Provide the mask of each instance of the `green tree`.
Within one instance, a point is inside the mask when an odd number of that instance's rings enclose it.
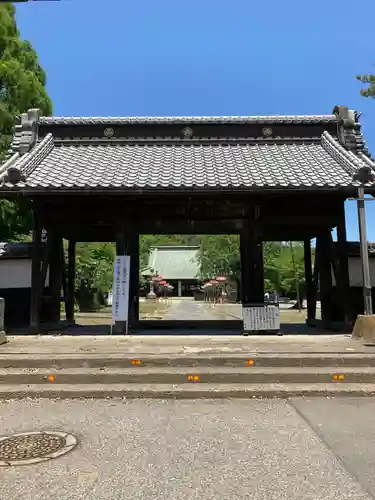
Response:
[[[279,292],[291,296],[291,298],[297,298],[297,287],[298,289],[298,294],[302,300],[305,295],[305,284],[304,261],[304,249],[302,244],[294,241],[293,246],[289,243],[280,244],[280,248],[278,253],[275,257],[274,262],[275,267],[279,269],[278,283],[275,285],[275,289]]]
[[[362,96],[367,97],[375,98],[375,75],[373,74],[365,74],[363,75],[357,75],[357,80],[358,80],[366,85],[367,87],[361,90],[360,92]]]
[[[109,291],[112,287],[113,279],[113,265],[115,254],[115,248],[114,244],[108,243],[78,243],[76,247],[76,280],[77,300],[81,310],[90,310],[98,308],[104,304],[104,293]]]
[[[49,116],[52,112],[52,103],[45,90],[46,76],[38,61],[37,55],[29,42],[20,39],[20,35],[17,27],[14,6],[10,3],[0,4],[0,163],[6,158],[12,138],[14,121],[17,116],[31,108],[40,108],[43,114]],[[28,209],[24,202],[0,200],[0,239],[18,239],[21,235],[29,233],[31,220]]]
[[[201,277],[204,279],[212,279],[219,275],[232,275],[239,280],[241,267],[240,264],[239,239],[239,235],[205,235],[201,237],[200,246],[200,251],[198,257],[200,267]]]
[[[304,261],[304,256],[303,245],[298,243],[293,243],[293,253],[289,243],[273,242],[267,242],[263,243],[264,273],[265,290],[276,291],[283,294],[288,294],[294,297],[297,295],[297,283],[300,296],[303,297],[305,292]],[[230,275],[239,281],[241,273],[241,266],[239,244],[239,237],[236,235],[211,235],[207,236],[202,236],[199,255],[199,263],[201,271],[201,277],[204,279],[209,279],[221,274]]]

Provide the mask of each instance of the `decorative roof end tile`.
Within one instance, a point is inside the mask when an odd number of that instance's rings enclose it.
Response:
[[[22,114],[20,118],[20,123],[16,123],[16,132],[15,136],[19,138],[18,146],[18,150],[21,155],[29,152],[36,143],[38,139],[38,124],[41,113],[40,109],[29,109],[27,112]]]
[[[346,106],[339,105],[334,108],[333,112],[338,118],[337,126],[338,128],[338,135],[340,143],[347,149],[356,153],[366,151],[366,145],[361,130],[359,119],[361,115],[358,111],[348,109]]]
[[[15,185],[22,181],[25,181],[25,177],[22,173],[20,169],[14,166],[13,166],[9,168],[8,169],[5,176],[4,177],[4,181],[12,184]]]

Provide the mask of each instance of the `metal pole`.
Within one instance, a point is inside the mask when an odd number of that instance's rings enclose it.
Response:
[[[364,308],[364,315],[373,315],[372,303],[370,271],[369,262],[367,237],[366,226],[365,205],[364,188],[359,186],[358,191],[358,198],[357,202],[360,245],[360,251],[362,272],[363,284]]]

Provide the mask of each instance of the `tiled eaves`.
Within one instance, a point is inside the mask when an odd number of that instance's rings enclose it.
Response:
[[[24,178],[26,178],[37,168],[40,163],[52,150],[54,146],[54,142],[52,134],[47,134],[45,138],[33,148],[30,152],[21,156],[18,151],[0,167],[0,182],[2,182],[6,176],[9,169],[15,169],[19,170]]]
[[[360,168],[364,166],[362,160],[356,155],[351,151],[350,151],[345,148],[326,131],[322,135],[321,143],[323,147],[344,169],[349,175],[354,175]]]
[[[366,163],[375,173],[375,163],[371,156],[363,152],[359,152],[358,155],[364,163]]]
[[[351,178],[356,171],[365,164],[365,160],[347,150],[326,131],[318,140],[302,140],[296,141],[295,138],[291,138],[291,142],[308,143],[321,143],[324,149],[343,169]],[[8,163],[9,168],[16,168],[20,170],[24,177],[28,177],[37,168],[40,163],[53,149],[56,142],[50,133],[29,152],[20,158],[17,153],[12,157],[12,161]],[[15,187],[19,189],[28,188],[27,182],[20,181]],[[275,138],[263,141],[263,144],[271,143],[276,144]],[[345,183],[348,187],[357,185],[347,180]],[[204,189],[215,189],[215,186],[200,186]],[[314,187],[324,188],[324,183],[318,184]],[[279,186],[286,190],[292,187],[284,185],[285,186]],[[343,184],[339,183],[336,188],[343,188]],[[250,146],[248,138],[244,138],[244,141]],[[241,186],[232,186],[232,188],[241,189]],[[34,192],[37,186],[30,186]],[[178,188],[184,189],[187,187],[182,185]],[[58,191],[62,191],[66,188],[60,187]],[[293,186],[293,188],[300,188],[304,186]],[[67,186],[67,189],[74,188],[74,186]],[[158,186],[151,186],[154,191]],[[115,145],[107,142],[107,146]],[[38,189],[43,189],[43,185],[40,185]],[[147,189],[147,185],[140,189]],[[77,146],[83,145],[80,141]],[[285,143],[285,139],[279,142]],[[264,189],[268,185],[262,185]],[[235,140],[234,142],[238,144],[238,140]],[[160,187],[165,190],[166,188],[162,186]],[[52,185],[49,189],[54,189]],[[251,187],[247,185],[247,190]],[[86,187],[90,188],[89,183]],[[334,187],[333,185],[327,186],[328,187]],[[368,162],[372,162],[368,158]],[[113,188],[117,188],[114,184]],[[94,144],[90,143],[91,147]],[[124,190],[124,187],[119,188]],[[259,188],[259,186],[253,186]]]
[[[39,143],[28,153],[21,157],[18,162],[14,166],[21,170],[22,174],[26,177],[30,175],[38,166],[41,161],[51,152],[54,146],[54,139],[52,134],[47,134],[45,138]]]
[[[11,156],[1,165],[0,166],[0,183],[5,176],[6,176],[8,169],[16,164],[20,156],[18,152],[16,152]]]
[[[203,145],[248,144],[287,144],[302,143],[321,142],[321,136],[311,137],[262,137],[240,137],[236,138],[230,137],[207,137],[203,138],[197,137],[188,138],[176,137],[110,137],[54,137],[54,143],[56,146],[61,145],[84,146],[101,145],[116,146],[136,144],[141,145]]]
[[[206,123],[219,124],[228,124],[232,123],[241,124],[253,123],[266,124],[277,123],[286,124],[290,123],[297,124],[313,124],[337,122],[337,115],[277,115],[273,116],[189,116],[142,117],[45,117],[41,117],[38,124],[55,125],[98,125],[111,124],[115,125],[138,124],[202,124]]]

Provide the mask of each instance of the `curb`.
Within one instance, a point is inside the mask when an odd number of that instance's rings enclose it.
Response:
[[[362,397],[375,395],[375,384],[340,384],[335,386],[324,384],[307,386],[302,384],[291,386],[281,384],[269,385],[257,385],[240,388],[231,386],[223,387],[214,386],[202,387],[192,384],[185,384],[176,386],[166,385],[147,386],[143,387],[135,384],[119,387],[101,387],[85,385],[75,387],[67,386],[59,386],[47,387],[38,385],[30,386],[25,385],[3,386],[0,390],[0,400],[9,400],[29,398],[34,399],[116,399],[203,399],[270,399],[274,398],[285,399],[292,397]]]

